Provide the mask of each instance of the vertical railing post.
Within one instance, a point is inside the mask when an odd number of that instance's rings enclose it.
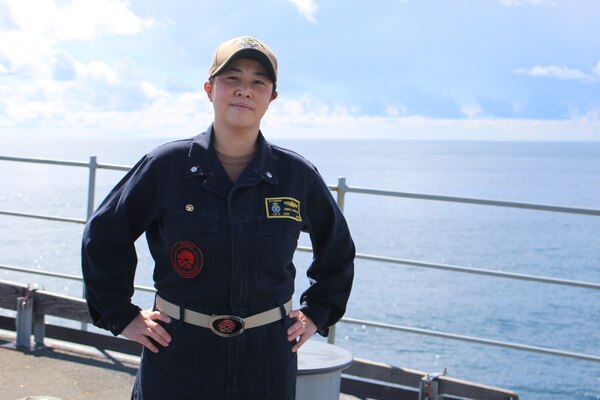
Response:
[[[31,349],[31,338],[33,323],[33,299],[29,290],[29,286],[23,296],[17,298],[17,313],[15,323],[16,321],[16,346],[19,348]]]
[[[94,210],[95,185],[96,180],[97,162],[97,156],[91,156],[90,159],[88,169],[89,167],[88,191],[87,205],[86,222],[90,218]]]
[[[338,184],[336,190],[337,192],[336,201],[342,213],[344,210],[345,195],[348,189],[346,182],[346,177],[338,177]],[[335,344],[336,329],[336,325],[332,325],[329,330],[329,334],[326,341],[330,344]]]
[[[33,318],[33,299],[26,297],[17,297],[17,304],[16,327],[16,346],[19,347],[30,348],[31,344],[31,338]]]
[[[438,376],[431,376],[428,374],[421,378],[419,390],[419,395],[418,400],[439,400],[439,389]]]
[[[338,179],[337,192],[336,202],[343,213],[344,209],[345,195],[349,188],[346,183],[346,178],[344,177],[339,177]]]
[[[94,210],[95,188],[96,184],[97,160],[97,156],[90,156],[90,158],[88,166],[89,170],[88,187],[87,206],[86,217],[86,223],[92,215]],[[83,284],[82,291],[82,298],[86,298],[85,284]],[[87,323],[82,321],[81,326],[82,330],[87,330]]]

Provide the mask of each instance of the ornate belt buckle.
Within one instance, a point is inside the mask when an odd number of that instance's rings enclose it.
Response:
[[[241,318],[237,316],[229,315],[213,315],[209,321],[209,327],[213,333],[219,336],[228,338],[237,336],[241,334],[245,329],[245,321]]]

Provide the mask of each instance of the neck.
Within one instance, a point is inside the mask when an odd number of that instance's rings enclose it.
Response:
[[[234,131],[225,129],[221,129],[216,123],[213,127],[214,131],[214,146],[218,153],[230,157],[244,157],[255,152],[259,130]]]

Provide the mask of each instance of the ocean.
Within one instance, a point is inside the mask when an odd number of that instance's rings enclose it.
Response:
[[[480,198],[600,209],[600,143],[536,142],[487,142],[344,140],[272,140],[277,144],[295,150],[313,162],[329,184],[336,184],[338,177],[345,177],[349,186],[406,192]],[[345,212],[359,253],[436,263],[441,263],[600,283],[600,217],[395,198],[351,193],[346,195]],[[357,260],[355,283],[346,316],[361,319],[595,355],[600,355],[600,291],[510,280],[361,260]],[[336,344],[350,350],[354,356],[434,373],[446,370],[449,376],[518,391],[522,399],[600,399],[600,363],[544,355],[349,324],[338,324]],[[86,218],[87,169],[0,161],[0,210],[78,218]],[[0,264],[80,275],[79,251],[82,225],[43,221],[0,215]],[[1,140],[0,155],[85,161],[94,154],[100,163],[132,165],[141,155],[168,139],[129,138],[25,139],[10,135]],[[81,283],[8,271],[0,269],[0,279],[39,284],[49,290],[80,297]],[[143,239],[138,241],[139,263],[136,283],[151,286],[152,264]],[[100,170],[97,180],[96,206],[124,173]],[[307,284],[305,273],[311,255],[299,252],[295,260],[298,271],[296,300]],[[150,294],[137,293],[134,300],[144,308],[153,303]],[[310,245],[307,237],[302,235],[300,245]]]

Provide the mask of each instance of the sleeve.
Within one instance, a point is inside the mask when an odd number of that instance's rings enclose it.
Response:
[[[131,299],[134,292],[134,279],[137,262],[137,255],[135,249],[135,240],[161,215],[161,203],[158,189],[156,173],[152,158],[144,156],[113,189],[91,217],[84,230],[82,245],[82,270],[86,292],[88,308],[94,324],[98,327],[109,330],[116,336],[138,315],[140,308],[132,303]]]
[[[328,328],[340,320],[345,312],[348,299],[350,295],[354,274],[354,267],[355,247],[346,221],[326,184],[317,172],[315,179],[309,184],[307,202],[305,210],[307,217],[306,227],[311,239],[313,250],[313,260],[307,271],[310,286],[300,297],[301,306],[300,310],[304,313],[317,325],[319,334],[323,336],[328,336]]]

